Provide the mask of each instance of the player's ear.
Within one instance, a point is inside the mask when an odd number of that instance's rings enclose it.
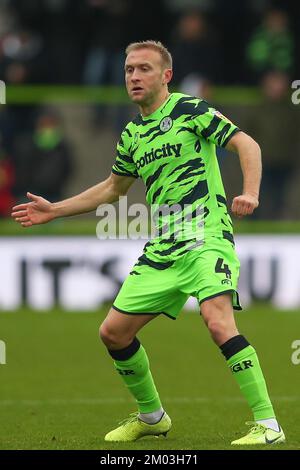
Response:
[[[172,69],[166,69],[164,70],[163,79],[163,84],[167,84],[171,81],[173,74],[173,73]]]

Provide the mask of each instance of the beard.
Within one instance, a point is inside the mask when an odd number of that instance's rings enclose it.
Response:
[[[143,93],[139,96],[138,94],[137,96],[131,95],[130,97],[133,103],[137,104],[140,106],[146,106],[151,105],[153,101],[155,101],[156,96],[157,96],[159,91],[158,88],[155,89],[145,93]]]

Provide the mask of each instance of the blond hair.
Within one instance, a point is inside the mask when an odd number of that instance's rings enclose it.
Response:
[[[126,52],[126,56],[131,52],[135,50],[146,49],[154,50],[160,54],[162,61],[164,67],[172,69],[172,57],[169,51],[168,50],[161,42],[152,40],[147,40],[145,41],[135,42],[128,45],[125,52]]]

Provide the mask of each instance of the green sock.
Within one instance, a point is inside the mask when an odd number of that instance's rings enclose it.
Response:
[[[274,418],[275,414],[269,397],[265,381],[259,362],[255,349],[247,342],[243,336],[239,335],[230,339],[228,342],[221,346],[222,351],[225,356],[242,393],[246,399],[254,415],[254,421],[265,419]]]
[[[161,402],[153,380],[149,366],[149,361],[145,350],[141,344],[137,351],[130,357],[125,360],[115,359],[119,351],[109,351],[114,359],[114,365],[124,381],[129,391],[137,401],[138,407],[140,413],[151,413],[161,408]]]

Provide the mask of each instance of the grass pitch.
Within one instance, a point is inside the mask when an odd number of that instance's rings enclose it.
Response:
[[[182,312],[178,320],[174,321],[162,316],[151,322],[138,336],[147,350],[151,363],[151,367],[164,407],[173,420],[173,427],[167,438],[145,438],[134,443],[105,443],[102,437],[131,412],[135,411],[136,407],[120,378],[113,369],[111,360],[98,338],[98,327],[104,317],[105,312],[79,314],[56,311],[49,313],[37,313],[24,310],[15,313],[0,313],[0,339],[5,341],[7,350],[7,365],[0,365],[0,449],[140,449],[144,450],[183,449],[231,449],[230,441],[246,433],[245,421],[253,418],[219,350],[212,342],[199,314],[195,312]],[[300,449],[300,365],[294,365],[291,360],[293,340],[300,339],[300,312],[277,312],[263,305],[236,315],[240,331],[257,350],[276,412],[286,434],[287,444],[269,447],[280,449]]]

